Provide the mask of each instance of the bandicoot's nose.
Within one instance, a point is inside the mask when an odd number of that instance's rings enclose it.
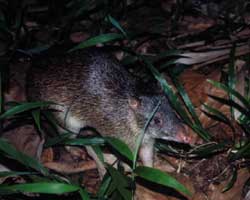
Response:
[[[182,126],[178,127],[176,135],[176,139],[178,142],[190,144],[192,143],[192,138],[189,136],[188,131],[188,127],[183,125],[184,126],[180,125]]]

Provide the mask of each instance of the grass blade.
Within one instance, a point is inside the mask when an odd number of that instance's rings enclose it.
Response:
[[[135,151],[133,159],[133,169],[137,168],[136,167],[136,163],[139,151],[144,135],[147,128],[150,122],[159,108],[161,104],[161,100],[160,100],[150,115],[144,126],[142,131],[138,137],[136,139],[136,144]]]
[[[26,102],[24,103],[20,103],[22,104],[13,107],[9,109],[1,115],[0,114],[0,119],[2,119],[7,118],[20,113],[33,109],[37,108],[41,108],[46,107],[52,104],[55,104],[51,102]]]
[[[231,88],[230,88],[223,84],[212,80],[206,80],[214,86],[223,90],[226,92],[231,94],[237,98],[238,98],[239,101],[248,109],[250,109],[250,104],[247,100],[246,98],[245,98],[239,93],[235,90]]]
[[[104,144],[105,140],[103,138],[99,137],[94,137],[90,138],[80,138],[68,139],[64,141],[60,144],[74,146],[79,146],[94,145],[100,145]]]
[[[202,125],[197,115],[196,114],[195,109],[189,97],[185,91],[184,87],[183,87],[177,79],[173,76],[171,76],[172,79],[176,87],[184,102],[186,106],[187,107],[190,114],[197,126],[200,126],[202,129]]]
[[[230,58],[228,74],[228,84],[227,84],[229,88],[233,89],[231,90],[235,89],[236,82],[235,67],[235,44],[234,44],[230,52]],[[232,119],[234,119],[234,108],[232,107],[230,107],[230,111]],[[229,100],[234,100],[234,96],[229,92],[228,94],[229,98]]]
[[[210,106],[206,104],[203,104],[204,108],[208,111],[214,115],[212,116],[215,116],[218,120],[219,121],[223,122],[224,123],[229,125],[231,124],[229,119],[228,119],[226,115],[225,115],[221,112],[219,110],[215,109]],[[204,111],[206,115],[206,113],[204,110],[203,113]]]
[[[110,15],[108,15],[107,18],[114,27],[115,27],[120,31],[121,31],[122,34],[127,38],[128,38],[128,36],[124,29],[122,27],[119,22]]]
[[[53,182],[42,182],[40,183],[29,183],[10,185],[0,185],[0,194],[3,193],[13,193],[26,192],[35,193],[54,194],[61,194],[70,192],[74,192],[79,190],[79,187],[77,186],[72,185],[68,184]]]
[[[191,196],[191,194],[185,186],[184,186],[180,183],[174,178],[167,174],[157,169],[152,168],[143,166],[138,166],[134,171],[135,174],[140,177],[144,179],[161,185],[175,189],[185,194],[186,195]]]
[[[28,175],[35,174],[37,173],[31,172],[26,172],[12,171],[1,171],[0,173],[0,177],[11,177],[15,176]]]
[[[116,138],[106,137],[105,136],[105,140],[116,150],[123,156],[130,161],[133,161],[133,158],[134,156],[132,152],[127,145],[128,144],[126,144],[120,140]]]
[[[119,172],[119,171],[112,167],[113,166],[108,165],[107,168],[108,171],[112,178],[112,180],[114,183],[115,187],[122,197],[126,200],[131,200],[132,198],[132,190],[131,190],[129,181],[128,177],[127,177]]]
[[[234,107],[236,109],[243,114],[244,114],[246,118],[249,118],[250,114],[250,111],[244,108],[240,105],[233,101],[219,97],[211,95],[207,95],[211,98],[225,105]]]
[[[39,131],[41,132],[42,131],[41,128],[41,114],[40,110],[33,110],[32,112],[32,116]]]
[[[87,192],[87,191],[80,187],[79,188],[79,193],[82,199],[83,200],[90,200],[90,198]]]
[[[0,138],[0,154],[2,150],[3,153],[4,151],[4,156],[6,156],[17,161],[21,163],[27,167],[29,167],[38,171],[45,175],[48,175],[49,173],[46,168],[36,160],[33,158],[23,153],[18,151],[10,144],[5,140]]]
[[[125,37],[121,34],[115,33],[109,33],[105,34],[102,34],[91,38],[79,44],[73,48],[68,51],[69,52],[76,51],[74,50],[81,49],[89,47],[94,46],[99,43],[105,43],[116,40],[124,38]]]
[[[233,172],[229,182],[226,186],[222,191],[223,193],[231,189],[234,185],[237,179],[237,174],[238,176],[237,170],[234,166],[233,171]]]

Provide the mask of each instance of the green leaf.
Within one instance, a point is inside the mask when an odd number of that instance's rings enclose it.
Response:
[[[68,140],[71,135],[72,137],[72,133],[70,133],[66,132],[68,133],[63,133],[59,135],[52,138],[48,138],[44,145],[45,148],[53,146],[59,144],[63,144],[64,141]]]
[[[105,140],[103,138],[99,137],[93,137],[91,138],[79,138],[67,139],[62,142],[61,143],[61,144],[66,145],[74,146],[78,146],[95,145],[100,145],[104,144]]]
[[[49,173],[46,168],[43,167],[43,165],[33,158],[23,153],[18,151],[10,144],[5,140],[0,138],[0,154],[1,152],[1,151],[5,153],[2,155],[6,156],[10,157],[10,158],[20,162],[21,163],[27,167],[33,168],[34,169],[42,173],[43,174],[48,175]]]
[[[33,109],[37,108],[46,107],[52,104],[55,104],[51,102],[26,102],[24,103],[23,103],[14,107],[9,109],[1,115],[0,114],[0,119],[2,119],[13,116],[13,115],[17,114]]]
[[[190,190],[189,192],[187,188],[180,183],[174,178],[167,174],[157,169],[152,168],[143,166],[138,166],[134,171],[135,174],[140,177],[144,179],[161,185],[172,188],[189,196],[191,196]]]
[[[173,60],[170,60],[166,62],[159,67],[159,70],[163,70],[170,66],[174,64],[176,64],[176,59],[171,59]]]
[[[210,106],[206,104],[203,104],[203,105],[206,109],[207,110],[215,116],[221,121],[225,123],[226,124],[230,125],[230,121],[227,117],[227,116],[223,114],[223,113],[218,110],[213,108]]]
[[[131,200],[132,198],[132,191],[130,187],[130,185],[128,177],[127,177],[111,166],[109,165],[107,165],[107,169],[112,178],[112,182],[113,182],[115,187],[122,197],[126,200]]]
[[[211,98],[225,105],[234,107],[235,108],[240,112],[242,113],[240,114],[244,114],[246,118],[249,118],[250,114],[250,110],[243,107],[237,103],[231,100],[230,100],[223,98],[211,95],[207,95]]]
[[[102,137],[98,137],[82,138],[69,138],[71,137],[73,133],[72,133],[66,132],[68,133],[64,133],[52,138],[49,138],[45,144],[43,145],[46,147],[48,147],[56,145],[61,145],[78,146],[95,145],[101,145],[105,143],[105,141]]]
[[[102,181],[101,186],[100,186],[98,191],[97,194],[98,198],[100,199],[104,197],[110,184],[112,180],[110,176],[105,176]]]
[[[88,47],[94,46],[99,43],[104,43],[124,38],[125,37],[121,34],[115,33],[109,33],[105,34],[102,34],[95,37],[93,37],[79,44],[73,48],[68,51],[69,52],[70,52],[74,51],[78,49],[82,49]]]
[[[233,172],[229,182],[226,186],[222,191],[223,193],[231,189],[234,185],[237,179],[237,175],[238,173],[237,168],[234,167],[233,170]]]
[[[229,159],[233,161],[241,158],[248,157],[250,156],[250,142],[248,142],[237,150],[238,149],[234,149],[229,153],[231,153],[229,157]]]
[[[115,193],[116,192],[116,188],[117,186],[115,182],[113,181],[111,181],[108,187],[108,189],[106,193],[106,197],[107,195],[108,197]]]
[[[146,131],[148,127],[150,122],[159,108],[161,104],[161,100],[160,100],[154,109],[150,114],[144,126],[142,131],[136,139],[136,144],[135,151],[133,159],[133,169],[137,168],[136,167],[136,163],[140,147],[144,137]]]
[[[60,127],[63,129],[66,129],[61,125],[60,125],[53,114],[54,113],[50,110],[43,110],[42,115],[43,113],[43,117],[44,115],[47,121],[48,119],[48,122],[52,125],[55,130],[57,130],[59,126]]]
[[[105,162],[103,153],[99,145],[92,145],[91,148],[93,149],[97,156],[100,160],[103,164]]]
[[[32,113],[33,118],[37,127],[40,132],[41,132],[41,121],[40,120],[41,114],[40,110],[33,110]]]
[[[105,136],[105,140],[118,152],[130,161],[133,161],[133,154],[127,145],[128,144],[126,144],[122,141],[116,138],[106,137]]]
[[[171,76],[172,79],[176,87],[184,102],[186,106],[187,107],[190,114],[194,120],[194,121],[196,124],[198,126],[202,128],[203,128],[201,123],[197,115],[196,114],[195,109],[191,101],[184,88],[178,80],[173,76]],[[212,136],[208,136],[206,137],[210,137]]]
[[[233,89],[228,87],[225,85],[221,83],[211,80],[206,80],[214,86],[223,90],[226,91],[226,92],[231,94],[240,100],[243,105],[248,109],[250,109],[250,104],[247,100],[247,99],[243,97],[240,93]]]
[[[228,87],[232,89],[234,89],[236,84],[236,80],[235,67],[235,44],[234,44],[230,52],[230,60],[229,64],[228,79]],[[234,119],[234,108],[232,107],[230,107],[230,110],[232,118]],[[229,100],[234,100],[234,96],[229,92],[228,94],[229,98]]]
[[[82,199],[83,200],[90,200],[90,198],[87,192],[87,191],[80,187],[79,188],[79,193]]]
[[[79,190],[79,187],[77,186],[72,185],[68,184],[53,182],[42,182],[40,183],[29,183],[10,185],[0,185],[0,194],[3,193],[14,193],[25,192],[36,193],[55,194],[61,194],[70,192],[74,192]]]
[[[35,174],[37,173],[31,172],[26,172],[12,171],[1,171],[0,173],[0,177],[10,177],[14,176],[27,175]]]
[[[159,152],[167,153],[171,155],[173,154],[176,155],[181,156],[182,154],[180,153],[183,153],[177,150],[179,149],[174,148],[169,144],[165,143],[163,139],[163,141],[161,140],[156,140],[156,142],[154,146],[158,149],[156,150],[159,150]]]
[[[192,158],[195,157],[199,157],[203,158],[210,155],[223,151],[224,151],[228,150],[226,148],[226,143],[220,143],[210,142],[212,143],[208,143],[200,145],[194,148],[189,152],[188,151],[188,156]]]
[[[128,37],[128,35],[127,34],[121,26],[119,22],[110,15],[109,14],[107,18],[111,23],[111,24],[119,30],[120,30],[122,34],[126,37]]]

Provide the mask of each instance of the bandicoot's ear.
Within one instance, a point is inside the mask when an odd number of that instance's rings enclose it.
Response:
[[[141,103],[139,99],[134,97],[130,97],[128,101],[129,102],[129,106],[134,110],[138,109],[140,107]]]

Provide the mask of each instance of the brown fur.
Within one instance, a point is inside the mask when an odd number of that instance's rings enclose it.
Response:
[[[32,67],[28,74],[27,85],[27,92],[29,100],[35,100],[52,101],[62,105],[53,107],[61,111],[56,113],[56,115],[62,125],[74,132],[78,133],[80,129],[89,126],[95,128],[102,136],[112,136],[121,139],[133,149],[135,148],[135,143],[137,136],[141,133],[150,114],[154,109],[158,102],[162,99],[162,102],[157,113],[147,129],[143,144],[145,148],[153,149],[154,138],[166,138],[172,140],[177,140],[176,135],[181,124],[169,104],[167,98],[157,92],[157,88],[152,86],[143,92],[143,88],[138,87],[137,80],[124,68],[116,61],[99,49],[87,51],[78,51],[62,56],[53,57],[49,58],[46,64],[38,67]]]

